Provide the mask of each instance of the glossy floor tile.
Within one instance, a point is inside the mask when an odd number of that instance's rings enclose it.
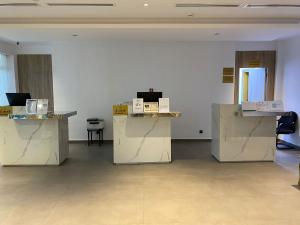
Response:
[[[88,146],[82,143],[70,144],[70,157],[62,166],[38,167],[0,167],[0,225],[139,225],[268,225],[300,225],[300,191],[292,186],[297,184],[300,151],[277,151],[276,163],[264,162],[242,163],[218,163],[210,154],[210,142],[176,142],[171,145],[173,149],[172,157],[174,161],[170,164],[118,165],[112,165],[112,144],[107,143],[101,146]]]

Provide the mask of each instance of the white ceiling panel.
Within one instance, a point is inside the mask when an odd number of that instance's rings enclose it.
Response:
[[[300,7],[294,7],[300,4],[300,0],[172,0],[0,0],[0,38],[15,41],[49,41],[72,40],[72,33],[79,33],[77,40],[101,40],[105,39],[154,40],[195,41],[214,40],[233,41],[231,40],[258,41],[275,40],[298,34],[300,29],[299,25],[300,17]],[[218,36],[210,36],[216,32],[222,34]],[[176,4],[180,4],[187,7],[176,7]],[[27,4],[37,4],[37,6],[23,5]],[[265,7],[271,5],[276,7]],[[143,5],[147,3],[147,8]],[[256,7],[247,7],[251,5]]]

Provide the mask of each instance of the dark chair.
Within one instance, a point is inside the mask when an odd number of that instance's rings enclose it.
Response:
[[[280,134],[292,134],[296,132],[296,128],[298,117],[296,113],[292,111],[290,112],[288,112],[282,116],[281,117],[278,121],[278,123],[276,131],[276,147],[279,149],[284,149],[282,148],[278,148],[278,144],[284,145],[286,145],[279,141],[278,136]],[[287,146],[287,147],[291,148],[288,146]]]
[[[97,136],[99,137],[98,142],[99,145],[103,143],[103,137],[104,121],[103,119],[95,118],[90,118],[88,119],[87,120],[88,141],[88,145],[92,144],[93,142],[93,132],[94,132],[99,135]]]

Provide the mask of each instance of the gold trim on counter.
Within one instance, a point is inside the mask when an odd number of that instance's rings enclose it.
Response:
[[[12,107],[10,106],[0,106],[0,116],[6,116],[12,113]]]
[[[177,117],[177,118],[181,116],[181,113],[179,112],[170,112],[168,113],[143,113],[133,114],[129,114],[130,117],[148,117],[152,118],[163,117]]]

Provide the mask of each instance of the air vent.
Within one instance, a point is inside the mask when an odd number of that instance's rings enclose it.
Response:
[[[300,8],[300,4],[249,4],[244,7],[248,8]]]
[[[36,3],[0,3],[0,7],[4,7],[8,6],[15,7],[24,7],[31,6],[29,7],[38,6],[40,5]]]
[[[115,5],[112,3],[47,3],[48,6],[82,6],[97,7],[111,7]]]
[[[196,4],[191,3],[193,4],[185,3],[181,3],[183,4],[176,4],[176,7],[191,7],[200,8],[215,7],[226,7],[230,8],[239,7],[239,5],[237,4],[200,4],[194,3]]]

